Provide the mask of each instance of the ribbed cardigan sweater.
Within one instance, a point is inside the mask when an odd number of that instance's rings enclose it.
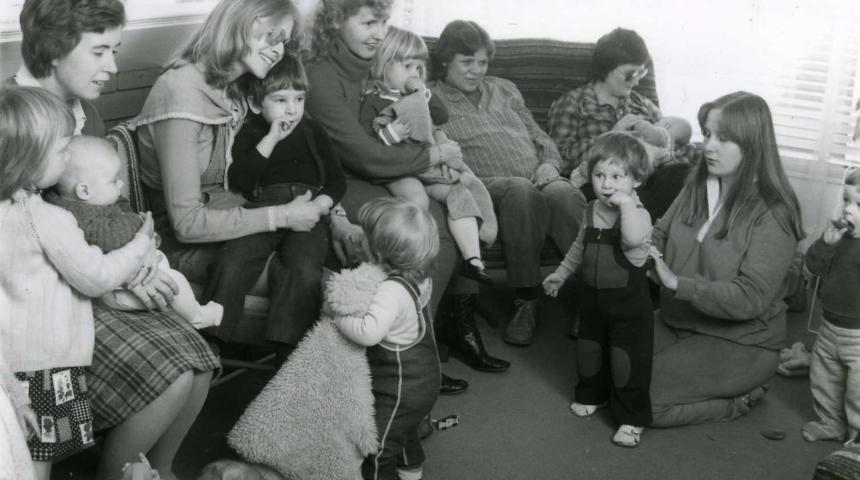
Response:
[[[11,199],[0,200],[0,327],[2,348],[11,370],[16,372],[75,366],[85,366],[91,364],[94,341],[94,328],[90,297],[100,296],[119,286],[133,275],[150,247],[150,239],[138,233],[126,246],[104,255],[99,248],[88,245],[72,214],[62,208],[46,203],[39,195],[20,191]]]

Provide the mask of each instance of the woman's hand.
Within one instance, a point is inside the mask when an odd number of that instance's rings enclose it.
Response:
[[[312,194],[308,191],[296,197],[291,201],[285,205],[286,221],[285,228],[294,231],[301,232],[305,232],[309,231],[315,227],[319,220],[321,215],[329,213],[322,211],[321,207],[311,200]]]
[[[656,256],[652,255],[654,262],[657,279],[663,287],[673,291],[677,290],[678,284],[678,277],[675,275],[662,258],[662,256]]]
[[[531,179],[536,188],[540,189],[555,179],[560,177],[559,172],[556,167],[550,164],[543,163],[538,166],[532,176]]]
[[[632,130],[637,123],[643,121],[640,117],[633,114],[628,113],[618,120],[611,130],[614,131],[628,131]]]
[[[332,245],[335,253],[342,266],[349,267],[372,258],[369,246],[364,232],[360,226],[351,223],[346,217],[338,215],[332,215],[331,219]]]
[[[40,430],[38,419],[36,414],[29,404],[16,407],[15,411],[17,420],[27,439],[37,435]]]
[[[466,170],[467,168],[463,160],[463,155],[460,147],[455,141],[449,141],[435,145],[439,153],[439,159],[438,163],[456,170]]]
[[[164,311],[172,301],[174,296],[179,293],[179,287],[173,279],[167,272],[157,269],[155,277],[150,281],[129,289],[144,305],[149,311],[156,310]]]

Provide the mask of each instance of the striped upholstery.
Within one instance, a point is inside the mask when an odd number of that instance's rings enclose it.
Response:
[[[495,42],[496,52],[490,63],[488,74],[510,80],[516,84],[538,124],[546,130],[547,113],[551,104],[563,94],[587,82],[591,69],[591,59],[595,44],[552,40],[524,38],[520,39],[500,40]],[[658,104],[653,64],[648,64],[649,72],[634,90]],[[436,42],[436,38],[424,38],[431,52]]]
[[[856,479],[860,478],[860,445],[854,444],[842,448],[830,454],[819,462],[816,467],[813,478],[815,480],[843,480]]]

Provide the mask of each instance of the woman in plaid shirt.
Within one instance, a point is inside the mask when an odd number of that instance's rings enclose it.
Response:
[[[553,103],[548,113],[548,127],[550,135],[556,144],[563,160],[562,174],[570,176],[574,185],[582,187],[589,182],[582,159],[597,137],[608,131],[626,131],[641,139],[658,168],[649,180],[639,191],[641,200],[654,220],[660,217],[680,190],[689,168],[688,162],[682,160],[693,153],[689,143],[691,128],[688,121],[675,117],[664,117],[653,102],[633,89],[647,73],[650,56],[645,42],[635,31],[617,28],[598,39],[592,59],[592,78],[590,82],[565,94]],[[591,188],[585,187],[587,196]]]

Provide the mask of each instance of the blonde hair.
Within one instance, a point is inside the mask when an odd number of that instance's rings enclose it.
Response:
[[[331,45],[338,36],[343,23],[353,16],[363,7],[369,7],[379,16],[384,16],[389,13],[394,0],[319,0],[314,17],[310,43],[307,54],[307,60],[315,62],[325,57],[330,53]]]
[[[382,93],[390,89],[384,84],[389,70],[395,62],[403,62],[409,60],[420,60],[426,63],[421,70],[421,80],[426,82],[426,64],[429,58],[427,46],[421,37],[409,31],[390,26],[387,33],[377,49],[371,63],[370,73],[364,89],[365,93]]]
[[[70,198],[76,198],[75,191],[76,186],[81,183],[87,183],[93,180],[93,175],[98,174],[113,164],[120,164],[121,160],[113,144],[104,138],[87,135],[80,135],[72,138],[67,148],[68,160],[65,169],[56,186],[57,192],[62,196]]]
[[[236,63],[250,52],[249,45],[255,20],[263,18],[271,18],[277,21],[289,16],[296,20],[297,16],[295,8],[289,0],[221,0],[180,51],[176,58],[168,64],[167,69],[174,68],[186,62],[194,63],[202,66],[206,83],[216,88],[226,88],[230,83],[230,77],[235,73]],[[242,97],[241,92],[229,92],[234,96]],[[291,34],[295,35],[299,28],[295,25]]]
[[[0,199],[9,199],[16,190],[34,188],[46,169],[46,161],[57,141],[74,133],[75,121],[69,106],[53,93],[41,88],[10,86],[0,87]]]
[[[370,249],[378,263],[387,269],[389,273],[402,275],[409,280],[417,283],[426,278],[439,250],[439,234],[435,222],[428,212],[416,204],[391,197],[384,197],[369,201],[360,208],[359,221],[369,242]]]

